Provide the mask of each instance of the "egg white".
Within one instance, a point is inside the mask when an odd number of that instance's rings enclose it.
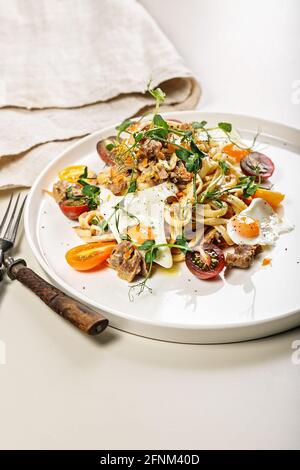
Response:
[[[140,224],[151,228],[154,234],[156,244],[166,244],[164,224],[164,213],[165,201],[168,197],[176,194],[177,188],[173,183],[164,183],[156,186],[122,196],[116,196],[107,188],[101,187],[99,211],[104,218],[108,223],[110,229],[118,242],[122,241],[120,234],[124,233],[128,227],[134,226]],[[155,262],[160,265],[166,268],[172,267],[173,263],[171,252],[169,247],[160,247]],[[123,200],[124,210],[115,210],[115,206]]]
[[[243,244],[252,245],[260,244],[261,245],[274,245],[276,240],[278,239],[281,234],[290,232],[294,227],[283,218],[280,217],[266,201],[260,198],[255,198],[247,208],[239,213],[240,216],[247,216],[258,221],[259,225],[259,234],[257,237],[249,238],[241,236],[236,230],[233,224],[234,216],[230,219],[227,225],[227,232],[234,243],[239,245]]]

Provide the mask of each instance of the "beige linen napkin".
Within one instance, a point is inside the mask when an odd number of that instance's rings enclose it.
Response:
[[[200,86],[174,48],[142,6],[136,0],[38,0],[10,0],[1,8],[0,21],[0,187],[15,186],[29,186],[44,166],[70,144],[69,140],[86,135],[107,125],[111,125],[137,113],[152,103],[145,91],[148,80],[152,78],[154,86],[160,84],[167,89],[168,97],[167,105],[182,109],[195,107],[200,95]]]

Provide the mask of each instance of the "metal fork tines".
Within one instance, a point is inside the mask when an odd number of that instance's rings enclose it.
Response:
[[[27,196],[25,196],[19,208],[20,193],[19,193],[14,203],[13,202],[14,197],[12,194],[9,200],[7,208],[3,218],[0,224],[0,267],[3,262],[4,253],[13,247],[15,241],[23,211]]]

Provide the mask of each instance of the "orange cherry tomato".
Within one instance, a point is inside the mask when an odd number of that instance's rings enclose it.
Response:
[[[223,152],[232,157],[239,163],[243,158],[249,154],[249,150],[239,148],[237,145],[230,143],[223,147]]]
[[[68,263],[71,267],[79,271],[85,271],[90,270],[102,264],[110,255],[113,249],[116,245],[116,242],[94,242],[86,244],[77,246],[71,249],[67,252],[65,256]]]
[[[255,198],[261,198],[265,200],[267,202],[274,208],[278,207],[285,197],[285,195],[279,192],[269,190],[261,188],[258,188],[252,197]]]

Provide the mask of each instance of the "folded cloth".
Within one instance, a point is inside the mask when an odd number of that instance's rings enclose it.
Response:
[[[161,85],[168,93],[167,105],[178,109],[189,109],[195,107],[200,95],[200,86],[172,45],[142,6],[134,0],[28,0],[10,0],[0,12],[0,187],[15,186],[30,186],[45,164],[68,146],[68,140],[84,136],[104,126],[113,124],[137,113],[152,103],[145,91],[147,83],[151,77],[153,86]]]

